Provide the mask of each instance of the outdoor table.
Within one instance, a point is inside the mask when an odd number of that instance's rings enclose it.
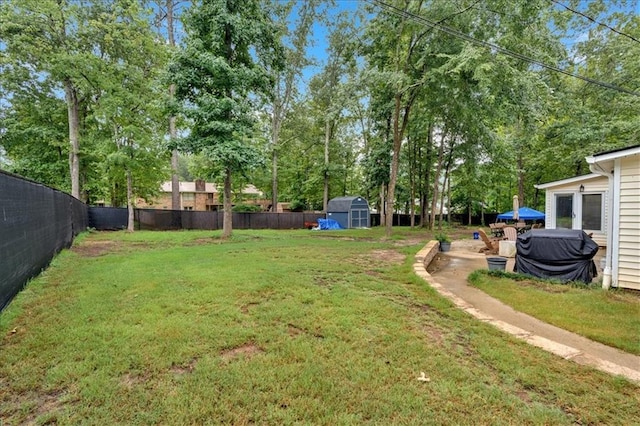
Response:
[[[503,223],[497,223],[495,224],[491,224],[490,227],[491,232],[493,237],[500,238],[504,237],[504,233],[503,229],[504,225]]]

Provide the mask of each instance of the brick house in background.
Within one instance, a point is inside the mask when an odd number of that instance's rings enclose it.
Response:
[[[193,182],[179,182],[180,204],[180,210],[209,211],[223,210],[221,193],[219,191],[217,185],[200,180]],[[138,200],[136,208],[172,209],[172,181],[162,183],[160,196],[156,199],[148,203],[141,199]],[[262,192],[252,185],[248,185],[243,189],[241,194],[234,194],[234,197],[241,199],[241,204],[252,204],[261,206],[262,210],[267,210],[270,205],[270,201],[265,199]]]

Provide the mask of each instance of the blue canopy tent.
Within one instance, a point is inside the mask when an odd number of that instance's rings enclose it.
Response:
[[[545,220],[545,214],[539,211],[526,207],[522,207],[518,209],[518,216],[519,220]],[[507,211],[509,212],[502,213],[497,216],[497,219],[502,220],[513,220],[513,211]]]

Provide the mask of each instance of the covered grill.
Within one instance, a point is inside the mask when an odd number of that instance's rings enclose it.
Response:
[[[593,258],[598,250],[598,246],[583,230],[551,229],[533,229],[517,237],[516,243],[517,253],[515,265],[515,270],[520,273],[531,275],[535,277],[556,279],[563,282],[574,281],[581,281],[589,284],[598,273]]]

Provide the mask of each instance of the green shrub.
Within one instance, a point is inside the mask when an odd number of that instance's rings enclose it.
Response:
[[[233,207],[232,211],[237,212],[260,212],[262,211],[262,207],[258,205],[248,204],[239,204],[234,206]]]

